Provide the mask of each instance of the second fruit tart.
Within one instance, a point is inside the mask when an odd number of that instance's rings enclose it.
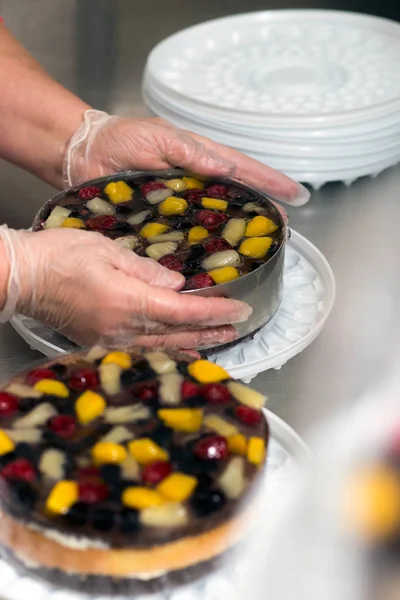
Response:
[[[209,561],[224,552],[242,537],[251,499],[264,468],[268,438],[268,426],[262,411],[264,396],[234,380],[219,366],[204,360],[192,360],[184,355],[155,351],[108,351],[97,348],[86,353],[72,354],[15,377],[0,393],[0,454],[1,542],[18,564],[40,576],[52,579],[54,574],[65,573],[70,578],[110,578],[114,581],[133,580],[150,580]]]

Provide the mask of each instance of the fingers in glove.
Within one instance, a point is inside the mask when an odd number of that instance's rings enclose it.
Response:
[[[184,286],[185,280],[184,276],[178,272],[167,269],[152,259],[140,257],[135,254],[131,251],[121,248],[121,268],[127,275],[138,278],[150,285],[161,287],[166,287],[175,290],[180,290]]]
[[[238,334],[232,326],[222,326],[217,328],[183,332],[143,336],[139,336],[135,338],[134,343],[139,346],[146,347],[170,348],[177,349],[190,349],[194,348],[201,349],[210,348],[216,345],[229,343],[237,339]]]
[[[238,151],[215,142],[209,139],[191,132],[191,136],[195,140],[203,145],[207,152],[214,152],[220,155],[225,160],[234,164],[236,169],[230,175],[255,188],[263,191],[271,195],[277,200],[284,202],[293,206],[301,206],[308,202],[310,198],[310,193],[304,186],[288,177],[282,173],[256,160],[245,155]]]
[[[150,327],[152,322],[160,325],[180,325],[189,326],[193,329],[203,326],[207,327],[238,323],[246,321],[252,313],[252,308],[243,302],[222,298],[207,298],[190,294],[179,294],[171,290],[158,288],[155,292],[154,288],[149,289],[146,283],[141,283],[144,287],[140,294],[144,304],[140,308],[139,314],[145,316]],[[132,297],[132,309],[135,317],[138,313],[137,300],[139,296],[135,292]]]

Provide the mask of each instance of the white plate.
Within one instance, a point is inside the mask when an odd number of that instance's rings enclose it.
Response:
[[[280,368],[291,358],[306,348],[320,333],[331,310],[335,299],[335,280],[331,269],[326,259],[314,245],[294,230],[286,249],[284,280],[284,297],[280,308],[273,321],[260,330],[252,340],[241,343],[231,349],[217,353],[211,358],[227,369],[233,377],[249,381],[261,372],[271,368]],[[10,323],[29,345],[49,357],[53,357],[78,349],[65,338],[35,321],[21,316],[14,316]]]
[[[273,137],[289,139],[308,138],[324,140],[348,138],[368,139],[383,133],[395,132],[400,124],[400,116],[398,108],[379,116],[366,118],[358,122],[350,122],[340,125],[326,120],[304,122],[302,127],[295,127],[293,123],[283,121],[275,117],[272,123],[268,121],[253,124],[247,122],[244,115],[237,116],[231,120],[210,113],[203,107],[175,97],[160,88],[158,84],[145,72],[142,88],[145,94],[156,100],[167,109],[175,112],[183,118],[191,119],[208,126],[232,133],[243,133],[255,138]]]
[[[271,438],[268,454],[267,476],[265,483],[265,503],[262,510],[268,513],[270,506],[277,506],[277,498],[281,498],[279,511],[301,488],[304,473],[307,469],[311,456],[309,449],[297,434],[284,422],[270,411],[265,410],[270,427]],[[228,565],[192,584],[183,586],[175,591],[137,597],[136,600],[211,600],[216,600],[218,592],[220,600],[224,600],[232,596],[232,592],[237,582],[243,577],[250,565],[243,558],[232,571],[232,565]],[[2,600],[70,600],[90,600],[90,596],[71,591],[58,589],[54,586],[33,578],[20,576],[10,565],[0,559],[0,595]],[[128,600],[128,598],[119,596],[120,600]]]
[[[247,124],[278,127],[283,123],[293,127],[307,127],[312,123],[336,125],[354,123],[384,116],[400,107],[400,72],[398,66],[400,51],[400,24],[371,16],[339,11],[286,10],[250,13],[216,20],[189,28],[166,39],[153,50],[148,60],[147,71],[170,96],[184,101],[223,121],[239,118]]]
[[[302,157],[327,160],[347,157],[362,158],[369,154],[374,156],[378,153],[400,148],[400,116],[397,129],[391,130],[389,134],[361,141],[349,139],[345,141],[339,140],[322,141],[311,139],[298,139],[294,141],[272,138],[266,135],[262,138],[254,137],[249,134],[232,132],[216,128],[211,125],[204,125],[194,120],[183,117],[181,113],[170,110],[162,105],[155,96],[143,90],[143,96],[145,104],[151,113],[162,117],[170,121],[180,128],[189,130],[210,138],[217,142],[240,150],[244,152],[255,152],[278,157],[285,157],[297,160]]]

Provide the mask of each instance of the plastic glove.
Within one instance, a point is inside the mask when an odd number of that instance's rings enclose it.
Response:
[[[267,166],[235,150],[221,145],[199,135],[178,129],[163,119],[146,119],[140,120],[111,116],[101,111],[89,110],[85,113],[84,122],[72,138],[67,149],[64,164],[64,181],[66,188],[94,178],[130,169],[143,170],[159,170],[175,167],[185,168],[200,175],[235,178],[251,186],[267,193],[277,200],[296,206],[304,205],[310,199],[310,193],[305,187]]]
[[[232,341],[237,336],[234,328],[225,324],[246,321],[252,309],[242,302],[220,298],[206,298],[178,293],[185,281],[181,274],[168,270],[149,258],[141,258],[100,234],[85,231],[61,229],[33,233],[12,230],[2,225],[0,233],[10,264],[7,300],[0,317],[4,323],[16,310],[27,316],[34,318],[59,331],[80,345],[133,343],[144,346],[187,348],[199,348]]]

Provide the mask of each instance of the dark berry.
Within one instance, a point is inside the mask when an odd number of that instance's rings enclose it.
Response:
[[[101,189],[95,186],[89,186],[87,187],[81,188],[78,192],[78,197],[81,199],[85,200],[89,200],[101,194]]]
[[[175,230],[189,229],[192,227],[192,223],[190,220],[186,219],[178,219],[180,220],[173,221],[171,224]]]
[[[200,486],[199,485],[191,499],[191,505],[194,512],[198,517],[208,516],[224,507],[227,501],[225,496],[222,491],[216,488],[212,488]]]
[[[121,470],[119,465],[110,464],[106,464],[100,468],[100,472],[101,476],[107,484],[111,486],[115,485],[119,483],[121,478]]]
[[[190,397],[185,400],[185,407],[188,408],[203,408],[204,406],[204,400],[199,394],[198,396],[194,396]]]
[[[62,378],[66,373],[67,369],[66,365],[60,364],[62,363],[59,363],[51,365],[51,369],[56,375],[58,377]]]
[[[18,398],[15,396],[6,392],[0,392],[0,417],[7,416],[14,414],[18,411],[19,405]]]
[[[33,386],[37,383],[43,379],[56,379],[56,375],[55,372],[49,369],[39,369],[41,368],[32,370],[27,374],[26,379],[26,383],[31,386]]]
[[[172,442],[173,438],[173,430],[163,425],[159,425],[151,434],[151,436],[155,443],[156,443],[163,448],[167,448],[168,449]]]
[[[204,384],[206,385],[201,386],[200,391],[201,396],[208,402],[212,404],[228,404],[231,399],[231,395],[228,389],[225,385],[217,383]]]
[[[216,197],[225,199],[228,195],[229,189],[226,185],[220,184],[215,184],[208,186],[206,189],[206,193],[207,197]]]
[[[89,504],[93,504],[101,502],[107,499],[109,495],[109,491],[107,486],[105,484],[89,481],[83,482],[83,481],[79,483],[79,497],[80,501]]]
[[[64,399],[57,397],[51,397],[53,398],[46,397],[46,401],[51,401],[52,403],[57,409],[60,414],[74,416],[75,414],[75,405],[71,397]]]
[[[119,525],[120,529],[123,533],[133,533],[137,531],[140,527],[139,515],[138,511],[129,509],[123,509],[118,516]]]
[[[157,485],[172,473],[172,466],[169,462],[163,461],[157,461],[150,464],[145,467],[142,472],[142,478],[143,482],[149,485]]]
[[[74,436],[77,430],[77,423],[76,419],[72,416],[68,415],[57,415],[51,419],[48,423],[48,428],[54,433],[65,440]]]
[[[188,256],[185,260],[185,265],[189,266],[197,263],[204,257],[206,252],[204,246],[201,244],[196,244],[191,246],[190,252]]]
[[[188,363],[186,362],[178,362],[177,365],[177,369],[179,373],[185,377],[189,376],[188,375]]]
[[[182,384],[181,389],[181,395],[183,399],[185,399],[196,396],[200,393],[199,392],[200,386],[196,384],[189,380],[185,380]]]
[[[35,398],[31,398],[28,397],[24,398],[20,398],[19,401],[19,408],[20,412],[26,413],[31,411],[31,410],[37,406],[38,400]],[[46,399],[47,401],[47,396]]]
[[[183,267],[183,263],[176,257],[172,254],[169,254],[164,256],[158,261],[160,265],[164,266],[170,270],[177,271],[181,271]]]
[[[110,230],[115,229],[119,227],[121,223],[115,216],[109,215],[100,215],[93,217],[89,218],[86,222],[86,226],[90,229],[95,230]]]
[[[142,380],[145,379],[150,379],[156,376],[156,374],[150,366],[149,362],[145,359],[142,359],[134,363],[134,368],[140,372],[141,372],[142,376]]]
[[[128,388],[144,379],[142,372],[134,368],[130,369],[128,369],[123,371],[121,375],[121,383],[124,388]]]
[[[78,502],[71,506],[69,512],[64,516],[69,525],[79,527],[81,527],[85,525],[88,519],[88,505],[83,502]]]
[[[120,204],[115,207],[117,213],[124,215],[131,215],[132,211],[132,207],[128,205],[122,205]]]
[[[18,445],[15,448],[15,454],[17,458],[22,458],[26,459],[30,461],[32,460],[32,448],[30,444],[21,442],[23,443],[16,444]]]
[[[69,387],[77,391],[83,391],[88,389],[92,389],[96,388],[99,384],[99,379],[98,374],[95,370],[91,369],[79,369],[72,374],[69,380]]]
[[[211,277],[208,273],[200,273],[196,275],[187,280],[185,288],[189,290],[194,289],[200,289],[210,287],[214,285],[214,283]]]
[[[244,423],[248,425],[256,425],[261,422],[262,418],[262,413],[250,407],[246,406],[238,406],[235,410],[235,414],[238,419]]]
[[[242,208],[242,204],[237,202],[229,202],[229,208],[232,210],[241,210]],[[257,214],[259,213],[254,213]]]
[[[161,189],[165,189],[166,187],[163,183],[151,181],[150,181],[146,183],[144,183],[141,187],[141,192],[144,198],[149,193],[153,191]]]
[[[25,481],[31,484],[36,478],[36,470],[30,461],[24,458],[18,458],[8,464],[1,470],[1,474],[4,478],[9,479],[16,479]]]
[[[100,508],[100,507],[93,510],[92,516],[93,526],[100,531],[106,532],[111,530],[113,528],[115,520],[115,516],[114,512],[109,509],[105,508]]]
[[[221,436],[214,435],[210,436],[207,436],[201,439],[196,443],[195,448],[195,455],[201,459],[208,460],[221,460],[226,459],[229,453],[226,439]]]
[[[207,253],[211,254],[223,251],[232,249],[231,245],[225,240],[221,238],[212,238],[204,244]]]
[[[16,497],[17,501],[22,507],[28,511],[32,511],[35,505],[37,498],[37,493],[27,481],[21,480],[13,479],[12,486],[12,494]]]
[[[203,189],[192,189],[192,190],[188,190],[184,195],[184,197],[190,205],[191,204],[198,204],[200,203],[202,198],[206,195]]]

